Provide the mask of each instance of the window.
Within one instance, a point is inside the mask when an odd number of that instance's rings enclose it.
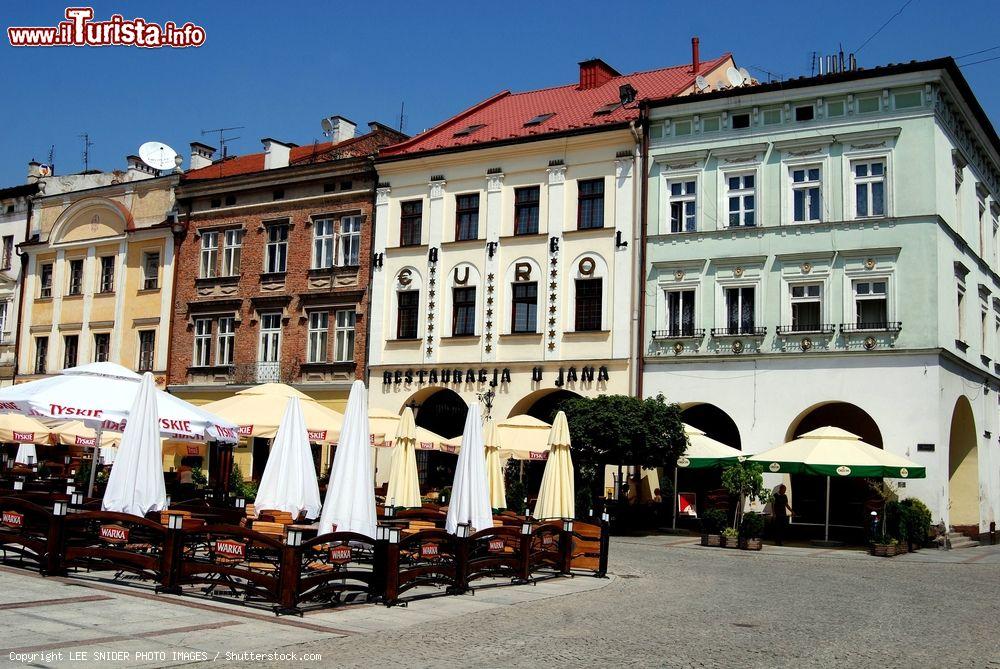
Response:
[[[2,301],[0,304],[0,342],[8,343],[10,336],[7,327],[8,323],[7,322],[9,306],[10,303],[6,301]]]
[[[746,173],[748,174],[727,175],[728,221],[730,227],[755,227],[755,173]]]
[[[794,112],[796,122],[812,121],[815,117],[815,109],[812,105],[796,106]]]
[[[211,278],[216,277],[219,240],[219,232],[212,231],[202,233],[201,242],[201,248],[199,278]]]
[[[48,336],[35,337],[35,357],[34,374],[46,374],[47,366],[48,344]]]
[[[667,291],[666,296],[666,325],[670,336],[693,336],[694,332],[695,296],[695,290],[681,290],[679,291]]]
[[[873,329],[886,327],[888,319],[887,304],[887,283],[885,279],[869,281],[855,281],[853,285],[857,326],[864,328],[869,328]]]
[[[602,287],[603,281],[600,277],[593,279],[576,279],[575,284],[576,293],[575,316],[575,331],[600,331],[602,327]]]
[[[774,125],[782,123],[782,110],[776,108],[774,109],[766,109],[762,111],[763,125]]]
[[[339,265],[344,266],[358,266],[360,262],[361,226],[362,219],[360,215],[342,217],[340,221],[340,254],[338,260]]]
[[[894,105],[896,109],[902,109],[922,106],[922,96],[920,91],[911,91],[909,92],[899,92],[894,94]]]
[[[578,182],[578,229],[589,229],[602,228],[604,224],[604,179],[594,179]]]
[[[224,200],[226,206],[231,206],[235,205],[237,200],[236,196],[232,195],[227,195]]]
[[[421,241],[422,211],[422,200],[415,200],[401,203],[400,242],[400,246],[413,246],[420,245]]]
[[[147,371],[152,371],[154,365],[155,349],[155,330],[145,330],[139,332],[139,356],[138,371],[142,372]]]
[[[262,313],[260,316],[260,335],[258,357],[258,362],[277,363],[280,359],[281,329],[281,313]]]
[[[270,273],[282,273],[286,271],[287,267],[287,257],[288,235],[289,229],[287,224],[272,224],[267,227],[267,241],[265,253],[265,272]]]
[[[725,292],[726,300],[726,312],[728,334],[739,334],[752,333],[755,327],[755,291],[754,287],[727,288]]]
[[[537,331],[537,283],[533,282],[513,283],[512,316],[511,333],[533,333]]]
[[[315,269],[324,269],[333,267],[334,263],[335,244],[334,223],[333,219],[318,219],[313,222],[313,250],[312,267]]]
[[[324,312],[317,311],[309,313],[308,350],[308,362],[313,363],[319,363],[326,362],[327,358],[329,323],[329,312]]]
[[[397,296],[398,309],[397,316],[397,339],[417,339],[418,323],[419,291],[398,291]]]
[[[159,276],[160,254],[158,251],[146,252],[143,255],[143,290],[154,290],[158,289],[159,284],[158,280]]]
[[[880,112],[880,98],[877,94],[873,96],[861,97],[858,98],[857,105],[858,113],[862,114]]]
[[[110,333],[94,333],[94,362],[107,362],[110,358]]]
[[[235,317],[222,317],[218,319],[218,328],[216,354],[216,365],[229,365],[233,364],[234,356],[234,347],[235,335],[234,331],[235,321]]]
[[[78,362],[79,335],[64,335],[64,350],[63,369],[69,369],[77,366]]]
[[[475,335],[476,287],[471,287],[453,288],[453,303],[452,336],[471,336]]]
[[[696,182],[691,180],[669,182],[670,193],[669,197],[670,225],[670,232],[691,232],[696,230],[696,206],[697,202],[696,187]]]
[[[100,259],[100,276],[99,293],[110,293],[114,291],[115,256],[102,256]]]
[[[0,259],[0,269],[5,270],[10,270],[12,266],[12,262],[14,250],[14,237],[11,235],[5,235],[2,240],[2,259]]]
[[[352,309],[347,310],[340,310],[336,312],[336,332],[335,336],[336,356],[336,361],[341,362],[353,362],[354,358],[354,350],[356,331],[356,311]]]
[[[43,263],[40,268],[40,287],[39,298],[52,298],[53,267],[52,263]]]
[[[821,197],[820,193],[821,185],[821,171],[819,166],[795,167],[791,171],[793,206],[793,221],[798,222],[817,222],[821,220]]]
[[[456,225],[455,240],[470,240],[478,238],[479,194],[475,193],[472,194],[456,195]]]
[[[885,204],[885,160],[852,161],[852,172],[855,183],[855,215],[859,218],[884,216],[886,211]]]
[[[818,284],[802,284],[790,286],[791,316],[792,331],[799,332],[819,331],[821,327],[822,315],[822,285]]]
[[[526,127],[539,125],[555,115],[554,113],[541,113],[532,118],[523,124]]]
[[[988,351],[988,308],[982,304],[980,314],[980,350],[982,355],[986,356]]]
[[[454,133],[452,137],[464,137],[469,135],[485,126],[485,124],[472,124]]]
[[[957,311],[958,339],[963,342],[966,342],[965,321],[965,291],[964,287],[960,285],[957,290]]]
[[[846,104],[845,100],[835,100],[827,103],[827,117],[843,117],[846,113]]]
[[[210,366],[211,362],[212,334],[212,320],[209,318],[200,318],[195,320],[195,330],[194,345],[193,366],[200,367]]]
[[[68,295],[81,295],[83,284],[83,259],[73,259],[69,261],[69,276]]]
[[[279,200],[284,199],[285,195],[284,189],[275,189],[272,194],[272,200]]]
[[[536,186],[515,189],[515,224],[514,235],[537,234],[539,229],[539,202],[540,188]]]
[[[231,229],[225,231],[224,236],[223,261],[223,275],[228,276],[234,276],[240,274],[241,256],[241,251],[244,232],[242,229]]]
[[[987,213],[988,209],[986,203],[987,194],[985,190],[981,185],[977,185],[978,214],[979,230],[979,248],[980,256],[986,258],[986,243],[985,239],[987,222]]]
[[[721,126],[719,116],[711,116],[709,117],[705,117],[702,121],[702,132],[712,132],[719,131]]]
[[[731,127],[734,129],[742,129],[750,127],[750,114],[745,112],[741,113],[733,114],[731,118]]]
[[[692,134],[693,124],[691,120],[676,121],[673,126],[675,136],[684,136]]]

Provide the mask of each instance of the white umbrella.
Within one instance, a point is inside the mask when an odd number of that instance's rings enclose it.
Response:
[[[468,523],[473,531],[480,531],[493,526],[493,519],[489,487],[486,474],[486,459],[483,440],[481,412],[478,403],[474,403],[469,408],[463,432],[462,447],[458,456],[446,520],[446,531],[455,535],[459,524]]]
[[[371,479],[372,466],[368,420],[366,390],[362,382],[356,380],[352,386],[341,432],[331,471],[327,492],[319,524],[319,535],[333,531],[354,532],[373,538],[376,532],[376,518],[374,490]]]
[[[119,456],[112,467],[102,504],[102,510],[130,514],[142,517],[151,511],[159,511],[166,508],[166,494],[162,466],[162,458],[156,390],[152,374],[148,372],[143,376],[128,414],[130,418],[125,428],[121,443]]]
[[[0,389],[0,412],[11,412],[46,418],[64,420],[80,420],[96,430],[96,443],[101,443],[103,429],[123,431],[137,395],[142,377],[119,365],[108,362],[99,362],[63,370],[57,375]],[[159,432],[162,437],[185,440],[237,442],[239,437],[236,425],[155,388],[153,392],[157,406]],[[92,466],[88,496],[92,491],[95,470]]]
[[[99,457],[103,460],[103,464],[108,465],[112,465],[115,461],[117,459],[118,447],[112,446],[100,446]]]
[[[322,508],[312,457],[308,433],[299,399],[293,395],[288,400],[266,463],[254,504],[256,510],[284,510],[296,518],[304,511],[307,518],[317,518]]]
[[[38,464],[37,452],[34,443],[20,443],[14,461],[17,464],[29,464],[29,456],[31,459],[31,463]]]

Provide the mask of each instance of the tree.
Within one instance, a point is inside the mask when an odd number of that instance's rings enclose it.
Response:
[[[599,482],[601,468],[608,464],[647,467],[672,467],[683,453],[687,443],[683,428],[680,409],[677,404],[667,403],[662,395],[643,400],[625,395],[601,395],[593,398],[575,398],[564,401],[560,407],[567,415],[573,447],[573,458],[582,479],[592,488]]]
[[[765,488],[762,475],[763,465],[759,463],[742,460],[728,466],[722,471],[722,486],[731,494],[738,498],[733,527],[737,529],[742,528],[743,509],[747,501],[759,501],[765,503],[769,501],[770,491]]]

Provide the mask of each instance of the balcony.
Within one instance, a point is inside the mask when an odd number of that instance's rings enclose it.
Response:
[[[840,329],[842,333],[884,332],[896,333],[902,330],[902,322],[869,322],[871,323],[841,324]]]
[[[731,327],[715,328],[711,329],[711,337],[762,337],[766,335],[767,331],[767,327],[744,327]]]
[[[232,365],[229,369],[229,383],[235,385],[250,385],[264,383],[275,383],[292,384],[297,373],[297,366],[280,362],[257,362]]]
[[[653,330],[651,334],[653,340],[681,339],[682,338],[702,338],[705,333],[705,329],[701,328],[685,327],[674,328],[659,330]]]
[[[797,324],[793,325],[778,326],[776,332],[780,335],[815,334],[833,334],[836,330],[835,324]]]

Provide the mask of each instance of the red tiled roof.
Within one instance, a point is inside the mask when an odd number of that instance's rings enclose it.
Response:
[[[519,93],[501,92],[409,140],[381,149],[378,156],[387,157],[508,141],[559,132],[578,130],[622,123],[638,117],[637,105],[626,108],[619,107],[610,113],[595,116],[595,111],[602,106],[619,102],[619,86],[629,82],[638,92],[637,99],[670,97],[682,93],[693,85],[695,76],[688,64],[612,77],[601,86],[580,90],[579,83]],[[716,59],[701,63],[698,74],[706,74],[732,58],[728,53]],[[552,113],[551,117],[538,124],[526,127],[525,123],[539,115]],[[470,129],[469,134],[454,135]]]

